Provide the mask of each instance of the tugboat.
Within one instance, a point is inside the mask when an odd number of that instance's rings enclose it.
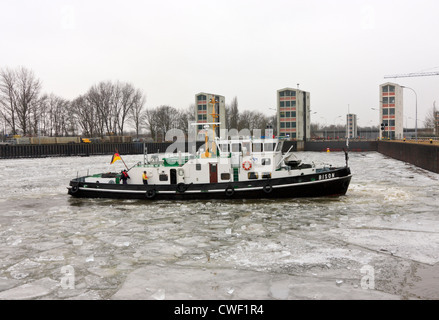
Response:
[[[255,138],[223,139],[215,138],[215,129],[220,122],[212,123],[202,123],[207,127],[212,124],[213,138],[209,143],[206,133],[204,149],[192,153],[179,153],[172,156],[165,156],[158,154],[148,155],[144,153],[144,160],[128,170],[129,179],[123,179],[124,173],[112,172],[79,177],[71,180],[68,189],[68,194],[77,197],[135,199],[166,200],[241,199],[317,197],[346,195],[352,175],[348,163],[348,155],[345,150],[346,166],[336,167],[324,164],[318,165],[314,163],[306,164],[296,158],[289,150],[285,153],[282,152],[283,140],[272,138]],[[218,118],[214,110],[213,119]],[[121,157],[117,154],[112,161]],[[147,184],[144,183],[144,174],[147,179]]]
[[[217,156],[207,151],[200,154],[163,158],[154,155],[144,164],[139,163],[128,171],[130,178],[126,184],[121,184],[121,173],[103,173],[71,179],[67,194],[78,197],[166,200],[227,199],[291,198],[304,197],[338,196],[343,195],[347,192],[352,175],[348,166],[340,167],[334,167],[326,165],[305,164],[298,161],[288,160],[292,155],[288,153],[283,155],[281,151],[282,143],[276,139],[250,140],[241,140],[218,141]],[[142,178],[144,171],[148,178],[148,184],[144,184]]]
[[[301,197],[339,196],[346,194],[352,177],[346,156],[346,165],[342,167],[334,167],[330,165],[312,163],[308,164],[303,163],[290,152],[282,153],[283,141],[275,138],[269,139],[248,139],[234,140],[215,140],[211,147],[193,154],[185,154],[179,153],[174,156],[168,157],[158,154],[146,155],[144,163],[139,163],[127,171],[130,178],[126,184],[122,183],[122,173],[112,172],[79,177],[71,180],[68,189],[68,194],[77,197],[165,200],[224,199],[294,198]],[[142,181],[145,172],[147,179],[147,185]]]

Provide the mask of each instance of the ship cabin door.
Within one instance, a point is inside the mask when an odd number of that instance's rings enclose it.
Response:
[[[173,185],[177,184],[177,173],[176,169],[170,169],[170,184]]]
[[[210,183],[217,183],[218,181],[218,176],[217,163],[209,163],[210,181]]]

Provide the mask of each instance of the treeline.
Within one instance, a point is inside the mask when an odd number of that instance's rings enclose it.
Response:
[[[53,93],[49,94],[42,93],[42,83],[31,70],[22,67],[15,69],[4,68],[0,70],[0,103],[1,119],[7,132],[13,135],[20,134],[24,136],[42,135],[51,136],[74,136],[80,134],[91,137],[102,136],[111,134],[118,135],[124,135],[127,123],[131,123],[138,133],[141,128],[142,119],[145,113],[144,107],[146,100],[144,93],[131,84],[122,82],[101,82],[93,86],[84,94],[70,101]]]
[[[117,81],[104,81],[92,86],[88,91],[72,100],[68,100],[53,93],[42,93],[42,81],[35,76],[34,72],[24,67],[14,69],[6,68],[0,69],[0,130],[3,134],[29,136],[72,136],[101,137],[107,135],[123,135],[133,131],[138,138],[145,128],[149,136],[155,141],[164,141],[165,133],[174,127],[188,133],[188,121],[195,121],[195,105],[193,104],[183,110],[167,105],[163,105],[152,108],[146,108],[146,95],[142,90],[129,83]],[[250,111],[239,112],[236,96],[226,108],[226,127],[241,130],[245,128],[252,130],[257,129],[263,129],[270,125],[276,128],[276,116],[269,117],[260,112]]]
[[[270,126],[272,127],[274,134],[277,134],[277,117],[275,111],[271,112],[274,114],[272,116],[268,116],[261,112],[256,111],[252,111],[246,110],[242,112],[239,112],[238,103],[237,97],[234,97],[229,105],[226,105],[226,124],[227,128],[232,129],[236,129],[240,131],[244,129],[249,129],[252,133],[255,129],[259,129],[263,130]]]

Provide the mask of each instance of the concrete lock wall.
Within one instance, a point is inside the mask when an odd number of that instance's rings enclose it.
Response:
[[[439,173],[439,145],[420,144],[403,142],[383,141],[378,141],[378,151],[382,154],[398,160],[404,161],[424,169],[437,173]]]
[[[305,144],[304,151],[317,151],[324,152],[328,149],[331,151],[342,151],[343,149],[347,149],[345,140],[338,141],[307,141]],[[349,141],[349,151],[356,152],[373,151],[377,151],[377,141]]]

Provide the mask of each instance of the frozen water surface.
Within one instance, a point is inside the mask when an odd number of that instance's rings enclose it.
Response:
[[[133,200],[77,199],[68,196],[66,187],[71,178],[81,175],[122,169],[122,162],[109,166],[110,156],[1,160],[0,201],[0,299],[312,299],[439,299],[439,218],[439,175],[372,153],[350,153],[350,165],[354,175],[347,195],[339,198],[295,199],[290,200],[154,202]],[[344,163],[344,153],[320,153],[302,152],[297,155],[306,161],[325,162],[340,165]],[[129,166],[142,160],[142,156],[123,156]]]

